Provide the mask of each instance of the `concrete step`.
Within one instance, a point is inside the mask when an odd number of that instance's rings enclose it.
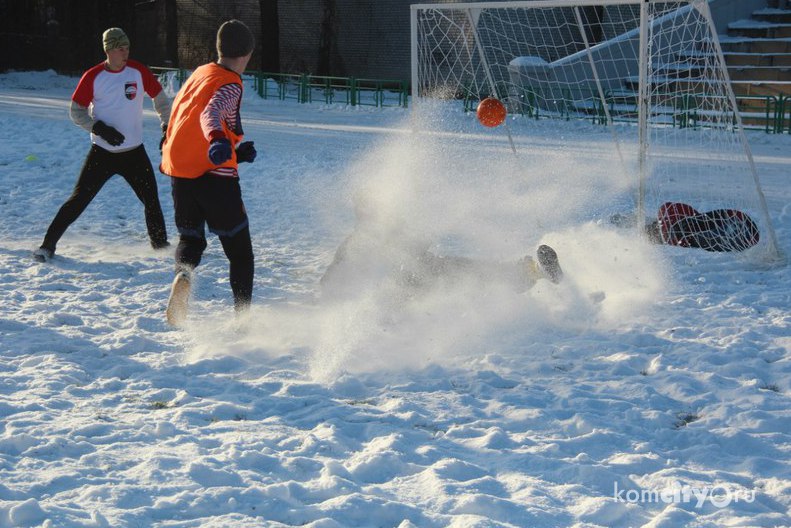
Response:
[[[769,96],[777,96],[782,95],[787,96],[791,95],[791,82],[777,81],[773,81],[765,82],[744,80],[746,81],[732,81],[731,85],[735,94],[740,95]]]
[[[791,53],[774,53],[770,54],[762,53],[732,52],[723,52],[726,63],[729,67],[749,66],[762,67],[776,67],[791,66]],[[711,64],[716,58],[714,53],[691,50],[693,51],[682,52],[679,56],[679,61],[684,61],[698,67],[703,67],[707,64]]]
[[[743,53],[730,53],[724,53],[725,60],[728,67],[749,66],[772,67],[784,66],[791,67],[791,53],[767,54]]]
[[[791,53],[791,38],[785,39],[777,39],[738,37],[725,36],[720,35],[720,43],[724,53],[742,53],[765,54],[776,54]]]
[[[791,81],[771,80],[766,81],[754,80],[731,80],[732,91],[737,95],[777,96],[782,95],[791,97]],[[709,81],[698,79],[686,79],[656,78],[655,83],[656,87],[666,93],[705,93],[711,90]],[[635,77],[628,77],[623,80],[623,90],[637,91],[639,86],[639,79]]]
[[[767,7],[771,9],[777,9],[779,6],[779,0],[767,0]],[[784,9],[788,10],[791,9],[791,3],[784,8]]]
[[[729,36],[738,37],[761,38],[775,39],[776,38],[787,38],[791,37],[791,23],[774,23],[751,20],[742,20],[728,24],[727,31]]]
[[[608,100],[617,105],[626,105],[633,108],[636,106],[639,96],[638,92],[635,90],[624,89],[622,90],[612,90],[607,94]]]
[[[753,12],[752,17],[755,20],[773,23],[791,23],[791,10],[786,9],[766,8]]]
[[[655,90],[667,93],[701,93],[705,92],[710,84],[709,80],[698,77],[692,78],[684,78],[660,76],[655,76],[650,80]],[[637,91],[639,87],[639,77],[635,76],[630,76],[623,79],[623,86],[625,90]]]
[[[770,66],[733,66],[728,64],[728,72],[731,80],[777,81],[791,81],[791,67],[787,66],[772,67]]]

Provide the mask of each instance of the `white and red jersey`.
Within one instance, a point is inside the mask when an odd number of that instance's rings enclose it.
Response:
[[[162,90],[162,86],[148,68],[136,61],[128,60],[126,66],[119,71],[109,71],[103,62],[86,71],[80,80],[72,96],[74,102],[84,107],[88,107],[94,121],[100,120],[118,130],[126,138],[120,146],[112,146],[95,134],[91,134],[92,142],[108,151],[122,151],[137,147],[143,142],[142,127],[142,116],[144,93],[154,99]]]

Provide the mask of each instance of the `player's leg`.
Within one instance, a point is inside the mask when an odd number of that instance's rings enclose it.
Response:
[[[419,253],[416,257],[417,262],[422,270],[422,274],[434,278],[438,278],[469,275],[481,272],[473,259],[459,256],[437,255],[430,251],[426,250]]]
[[[219,237],[229,262],[231,287],[233,292],[235,309],[240,310],[247,308],[251,304],[254,272],[254,259],[249,229],[249,223],[241,194],[241,189],[237,178],[215,177],[205,177],[210,195],[204,197],[203,205],[206,211],[206,220],[210,231]]]
[[[235,308],[238,311],[248,308],[251,303],[252,298],[254,271],[254,258],[250,234],[248,226],[232,236],[223,236],[219,237],[226,255],[229,261],[229,273]]]
[[[58,242],[70,225],[80,216],[111,176],[115,174],[114,155],[99,147],[94,145],[90,150],[86,158],[71,195],[60,208],[49,226],[43,242],[41,248],[49,251],[49,256],[54,253]]]
[[[525,290],[532,288],[539,279],[544,278],[543,273],[540,268],[537,261],[531,255],[527,255],[517,262],[517,268],[519,272],[522,289]]]
[[[150,241],[153,248],[158,249],[169,246],[164,218],[158,194],[157,183],[150,160],[142,144],[139,147],[128,152],[117,154],[123,157],[122,164],[119,173],[128,183],[144,206],[145,220]]]
[[[202,195],[208,194],[202,189],[203,177],[196,179],[172,178],[172,194],[174,206],[174,213],[176,226],[180,235],[180,239],[175,252],[176,270],[190,272],[199,265],[204,251],[207,245],[205,234],[205,226],[206,220],[205,211],[202,205]]]
[[[719,209],[706,212],[687,219],[687,224],[685,228],[689,233],[688,238],[691,247],[695,247],[714,252],[743,251],[757,244],[760,238],[758,228],[752,219],[741,211],[730,209]]]
[[[191,292],[192,272],[200,263],[203,252],[207,245],[205,233],[203,212],[196,195],[199,193],[200,181],[177,178],[172,178],[172,193],[174,204],[176,226],[180,234],[180,238],[175,253],[175,268],[176,274],[172,284],[166,312],[168,323],[174,326],[181,326],[187,317],[189,297]]]
[[[547,245],[540,245],[537,250],[535,259],[528,255],[521,259],[517,262],[522,290],[526,290],[532,287],[539,279],[546,279],[556,284],[562,280],[563,274],[557,254],[554,249]]]

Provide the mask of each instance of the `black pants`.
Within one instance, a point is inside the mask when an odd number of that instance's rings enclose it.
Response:
[[[230,265],[230,281],[236,310],[246,308],[251,303],[254,274],[254,259],[247,215],[242,199],[238,178],[214,176],[207,174],[195,179],[172,178],[172,192],[174,203],[176,225],[180,234],[180,240],[175,253],[177,271],[184,269],[190,270],[198,266],[207,245],[204,226],[208,225],[210,231],[218,236]]]
[[[167,241],[166,227],[158,195],[157,186],[152,166],[143,145],[132,150],[119,153],[113,153],[93,144],[88,154],[71,195],[61,207],[47,230],[42,247],[55,251],[56,245],[67,229],[78,218],[109,179],[116,174],[121,175],[131,187],[144,206],[146,223],[149,237],[153,247],[162,247]]]
[[[713,252],[743,251],[757,244],[760,239],[759,229],[753,220],[744,213],[728,209],[718,209],[683,218],[671,226],[672,237],[683,241],[687,246]]]

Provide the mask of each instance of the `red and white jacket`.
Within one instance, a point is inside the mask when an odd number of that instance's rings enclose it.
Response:
[[[143,142],[142,127],[142,117],[144,93],[153,99],[162,92],[162,86],[150,70],[138,61],[128,60],[125,67],[119,71],[109,71],[103,62],[91,68],[84,73],[72,96],[72,101],[82,107],[88,107],[93,121],[100,120],[118,130],[126,138],[120,146],[111,146],[99,136],[91,133],[91,139],[93,143],[109,151],[118,152],[138,147]]]

